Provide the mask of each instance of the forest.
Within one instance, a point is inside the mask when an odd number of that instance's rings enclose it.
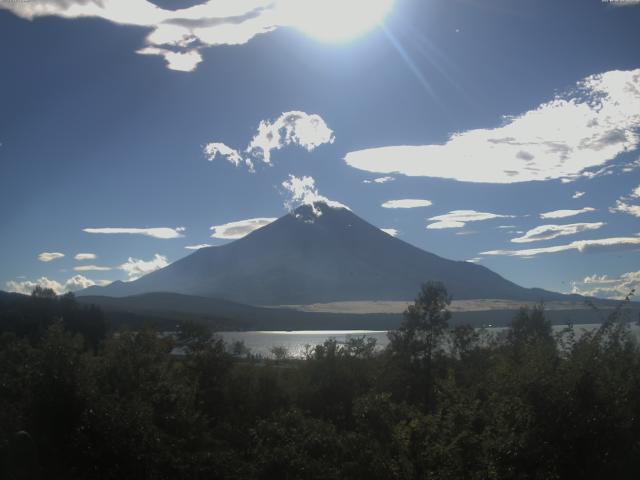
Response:
[[[79,305],[71,294],[60,297],[38,287],[27,300],[0,299],[0,471],[5,479],[451,479],[636,479],[640,473],[640,354],[624,301],[593,331],[579,332],[571,325],[554,334],[542,306],[521,309],[504,332],[496,335],[466,326],[450,326],[450,297],[442,283],[424,284],[399,329],[389,333],[390,345],[383,349],[364,337],[341,343],[331,340],[307,350],[303,358],[291,358],[276,349],[272,358],[257,358],[241,344],[227,345],[204,325],[183,321],[176,335],[165,335],[150,326],[137,330],[112,330],[99,308]]]

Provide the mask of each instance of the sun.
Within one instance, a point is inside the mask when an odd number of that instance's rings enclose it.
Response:
[[[363,34],[379,25],[392,8],[394,0],[281,0],[278,6],[287,24],[298,29],[316,39],[328,42],[342,42],[350,40]]]

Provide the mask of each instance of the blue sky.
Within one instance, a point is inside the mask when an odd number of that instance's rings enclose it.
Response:
[[[449,0],[306,1],[304,12],[289,0],[224,0],[177,2],[52,0],[16,2],[0,1],[0,58],[4,59],[0,79],[0,288],[26,291],[38,282],[62,290],[119,279],[127,281],[191,253],[186,246],[220,245],[269,220],[286,214],[287,206],[321,197],[339,202],[378,227],[396,230],[399,238],[447,258],[477,261],[521,285],[615,297],[640,283],[640,27],[640,5],[589,1]],[[383,208],[383,203],[396,200],[423,200],[399,204],[415,208]]]

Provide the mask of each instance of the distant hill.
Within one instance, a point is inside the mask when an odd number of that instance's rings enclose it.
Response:
[[[504,299],[522,301],[580,300],[579,296],[569,296],[543,290],[523,288],[482,266],[467,262],[448,260],[420,249],[385,233],[345,208],[333,208],[321,202],[312,206],[306,205],[243,238],[223,246],[204,248],[166,267],[132,282],[117,282],[105,287],[92,287],[77,294],[82,295],[122,297],[154,292],[168,292],[227,300],[249,305],[294,305],[359,300],[410,300],[414,298],[421,284],[428,280],[441,280],[455,299]]]
[[[77,298],[80,303],[97,305],[104,311],[115,328],[126,326],[137,329],[144,324],[152,324],[161,329],[171,330],[181,321],[190,320],[208,325],[218,331],[255,330],[297,330],[378,329],[382,330],[396,328],[402,320],[402,315],[385,313],[365,315],[353,314],[306,312],[284,309],[254,307],[217,299],[171,293],[152,293],[125,297],[85,296]]]

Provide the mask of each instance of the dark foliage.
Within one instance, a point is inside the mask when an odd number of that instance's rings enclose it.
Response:
[[[341,344],[332,339],[308,351],[303,359],[293,359],[280,351],[275,360],[253,358],[243,345],[228,346],[200,325],[185,321],[173,337],[149,329],[106,335],[99,311],[77,307],[72,297],[58,298],[43,290],[30,298],[5,299],[1,305],[0,364],[0,478],[129,479],[525,479],[636,479],[640,473],[640,353],[620,308],[596,330],[584,333],[570,327],[554,336],[542,308],[522,309],[505,332],[495,336],[463,326],[449,328],[449,296],[441,284],[426,284],[407,313],[404,326],[390,335],[391,345],[384,351],[363,337]]]

